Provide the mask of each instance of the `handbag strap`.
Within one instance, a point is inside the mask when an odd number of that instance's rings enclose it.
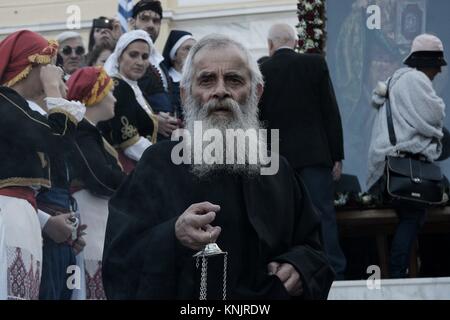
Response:
[[[392,116],[392,112],[390,100],[390,85],[392,78],[389,78],[387,85],[386,100],[386,107],[387,123],[390,143],[395,147],[397,143],[397,139],[395,133],[393,121]]]

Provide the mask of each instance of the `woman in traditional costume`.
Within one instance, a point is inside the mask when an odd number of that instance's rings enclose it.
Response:
[[[150,58],[152,54],[157,54],[152,41],[148,34],[144,31],[140,30],[135,30],[122,35],[118,42],[114,52],[108,59],[105,64],[105,68],[108,74],[113,77],[115,84],[114,95],[117,101],[115,107],[115,117],[108,121],[100,123],[99,127],[107,140],[118,150],[126,172],[131,171],[146,149],[157,141],[158,125],[158,120],[157,116],[153,111],[138,85],[138,81],[144,74],[150,63]]]
[[[53,217],[37,210],[36,195],[38,191],[51,187],[50,178],[50,156],[55,153],[67,152],[68,136],[74,133],[78,122],[83,118],[85,109],[83,105],[62,99],[65,93],[62,80],[63,70],[51,64],[55,59],[58,47],[56,42],[47,40],[38,34],[27,30],[22,30],[9,35],[0,44],[0,147],[2,151],[0,157],[0,296],[9,299],[38,299],[43,261],[42,232],[55,241],[65,241],[70,237],[72,229],[65,216]],[[48,110],[48,115],[44,116],[33,110],[38,105]]]
[[[86,243],[84,250],[84,265],[86,284],[86,299],[106,299],[103,288],[101,272],[103,249],[108,212],[108,203],[109,199],[119,186],[126,176],[118,160],[117,152],[102,136],[96,126],[98,122],[108,120],[114,117],[114,107],[116,100],[113,95],[113,81],[106,73],[102,67],[86,67],[75,72],[68,82],[68,98],[82,102],[87,108],[84,120],[80,122],[76,135],[73,161],[75,178],[73,188],[73,196],[76,200],[82,223],[88,225],[88,231],[85,237]]]

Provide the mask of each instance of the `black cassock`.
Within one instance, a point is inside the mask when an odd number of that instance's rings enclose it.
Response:
[[[199,291],[199,272],[192,257],[196,252],[181,245],[175,237],[175,221],[192,204],[207,201],[222,206],[212,225],[222,227],[217,243],[222,250],[228,252],[227,299],[290,299],[279,278],[267,275],[267,264],[273,261],[292,264],[300,274],[303,282],[305,299],[326,299],[335,276],[321,247],[320,234],[320,220],[312,205],[303,185],[285,159],[281,157],[279,172],[273,176],[256,175],[251,177],[222,172],[201,179],[192,174],[188,165],[174,165],[171,159],[171,151],[176,142],[166,141],[154,145],[147,150],[135,170],[127,179],[110,201],[103,261],[103,279],[107,297],[111,299],[197,299]],[[221,299],[223,268],[222,257],[211,259],[208,270],[208,299]]]

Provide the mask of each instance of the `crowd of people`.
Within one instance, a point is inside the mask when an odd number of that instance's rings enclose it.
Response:
[[[192,256],[214,242],[227,252],[227,269],[222,283],[223,264],[211,262],[208,267],[209,299],[222,299],[227,286],[227,299],[326,299],[333,281],[345,279],[346,259],[340,247],[333,201],[333,182],[340,179],[344,156],[342,124],[327,65],[323,55],[296,54],[297,35],[291,25],[273,24],[267,36],[269,57],[258,63],[243,44],[226,36],[213,34],[198,40],[188,31],[171,30],[162,54],[154,44],[159,35],[163,11],[160,1],[142,0],[134,5],[129,32],[122,33],[117,21],[104,17],[94,18],[87,51],[79,32],[63,31],[54,42],[28,30],[16,31],[0,42],[0,126],[2,147],[0,177],[0,299],[196,299],[203,294],[199,290],[201,274]],[[402,152],[421,154],[433,162],[442,154],[444,103],[435,93],[431,81],[445,63],[442,42],[432,35],[421,35],[415,41],[405,67],[394,74],[390,83],[394,122],[398,131],[397,146],[390,145],[385,122],[386,90],[376,87],[373,100],[380,114],[375,123],[370,152],[370,186],[382,184],[386,156]],[[212,163],[175,164],[172,158],[177,142],[171,141],[172,135],[182,129],[194,136],[196,122],[225,134],[230,129],[279,130],[279,144],[275,151],[281,155],[278,171],[272,175],[259,175],[257,170],[267,164],[249,162],[251,150],[269,149],[271,138],[257,137],[244,146],[244,162],[239,162],[239,150],[221,141],[212,141],[215,150],[231,152],[235,164]],[[391,277],[405,277],[412,245],[426,215],[425,209],[398,208],[400,221],[391,254]],[[82,280],[79,288],[69,287],[72,266],[77,266]]]

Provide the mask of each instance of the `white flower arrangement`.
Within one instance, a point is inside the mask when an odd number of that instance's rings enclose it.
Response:
[[[325,0],[299,0],[298,9],[299,24],[297,26],[297,30],[299,38],[298,47],[299,52],[304,53],[322,53],[326,38],[325,25]]]

